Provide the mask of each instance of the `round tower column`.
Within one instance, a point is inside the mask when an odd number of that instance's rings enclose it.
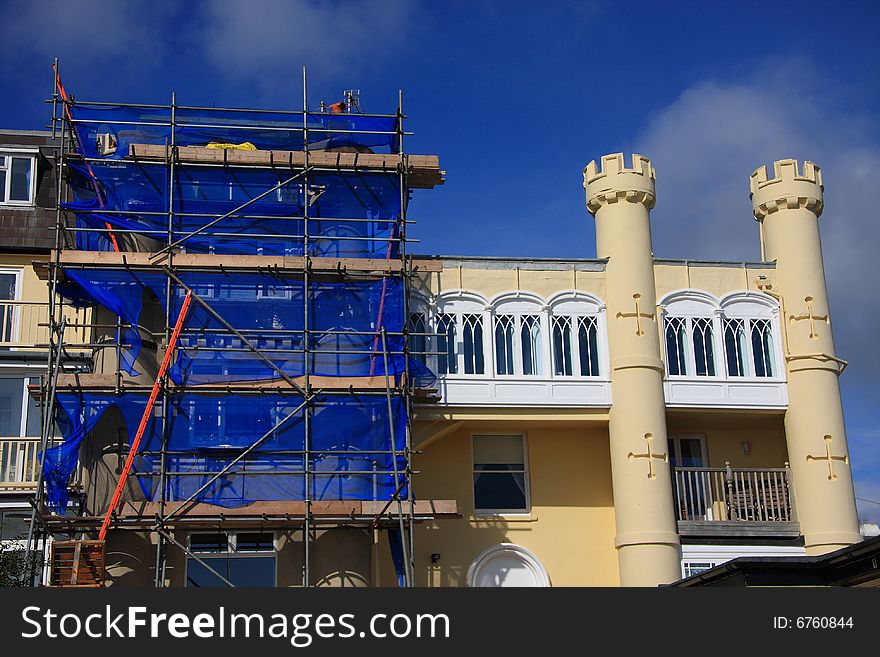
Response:
[[[776,284],[774,290],[780,297],[785,345],[789,403],[784,422],[798,518],[808,554],[820,554],[860,541],[848,449],[838,380],[842,364],[835,356],[818,224],[823,208],[823,187],[820,168],[807,160],[800,174],[797,160],[779,160],[774,163],[774,177],[768,180],[766,168],[762,166],[750,176],[750,189],[755,218],[762,224],[765,261],[776,261]]]
[[[597,256],[608,259],[606,270],[606,296],[613,404],[610,411],[609,432],[620,578],[622,586],[654,586],[681,578],[679,540],[676,529],[667,443],[666,414],[659,340],[649,211],[655,204],[655,171],[644,156],[633,155],[631,168],[626,168],[623,153],[603,156],[599,168],[594,160],[583,170],[588,211],[595,216]]]

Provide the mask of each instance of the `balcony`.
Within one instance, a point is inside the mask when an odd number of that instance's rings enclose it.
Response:
[[[673,474],[673,495],[679,533],[683,536],[722,537],[797,537],[800,532],[796,517],[791,485],[790,470],[787,466],[783,468],[733,468],[728,464],[720,468],[696,467],[675,467]]]
[[[0,442],[0,493],[35,491],[39,473],[40,457],[39,459],[41,438],[37,437],[1,437]],[[71,481],[71,486],[77,486],[80,481],[80,471],[78,467]],[[49,444],[56,445],[61,441],[57,440]]]
[[[49,309],[48,302],[1,300],[0,305],[0,349],[29,349],[46,348],[49,341],[48,317]],[[90,310],[85,308],[77,308],[65,305],[56,305],[56,312],[60,312],[59,319],[66,316],[68,325],[65,334],[65,342],[72,344],[85,344],[89,342],[90,331],[88,327]]]
[[[40,438],[0,438],[0,491],[35,489],[37,482],[39,463]]]

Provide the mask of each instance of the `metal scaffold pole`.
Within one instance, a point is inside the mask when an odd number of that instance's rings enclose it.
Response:
[[[304,459],[303,463],[305,492],[305,515],[303,525],[303,587],[311,587],[311,525],[313,478],[311,449],[312,407],[310,402],[311,388],[310,370],[312,366],[310,320],[310,304],[312,300],[310,292],[309,212],[310,208],[309,161],[307,69],[304,65],[302,72],[303,105],[302,126],[304,171],[303,188],[303,328],[304,384],[307,404],[304,410]]]
[[[168,209],[167,238],[168,252],[167,267],[172,271],[174,267],[173,251],[170,247],[174,239],[174,225],[175,211],[174,207],[175,189],[176,109],[176,93],[172,91],[171,102],[171,126],[170,143],[166,142],[167,153],[166,160],[168,175]],[[164,516],[167,491],[167,452],[170,435],[169,410],[169,400],[166,391],[162,389],[162,435],[158,492],[159,496],[159,516]],[[156,554],[154,580],[154,587],[160,588],[165,586],[166,555],[165,535],[160,525],[156,538]],[[166,283],[166,292],[164,335],[166,349],[171,349],[171,321],[172,303],[174,296],[174,284],[170,276]]]

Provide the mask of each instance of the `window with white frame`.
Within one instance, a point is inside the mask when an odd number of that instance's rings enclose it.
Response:
[[[720,301],[705,293],[692,290],[673,294],[665,303],[667,314],[664,321],[664,338],[667,372],[670,376],[747,378],[777,378],[780,372],[774,335],[774,313],[779,312],[775,301],[759,293],[743,291],[729,294]]]
[[[514,363],[514,343],[515,327],[516,321],[513,315],[495,315],[494,345],[495,351],[496,373],[500,375],[511,375],[515,374]]]
[[[434,316],[434,330],[439,335],[436,351],[440,353],[436,360],[437,374],[486,375],[498,377],[599,377],[603,369],[600,347],[600,304],[581,293],[560,293],[550,305],[540,297],[527,292],[511,292],[500,295],[490,304],[473,294],[453,292],[448,300],[442,298],[437,302],[441,311]]]
[[[598,324],[595,317],[581,316],[561,316],[555,315],[551,318],[552,338],[553,372],[555,376],[599,376],[598,341]]]
[[[0,437],[12,438],[25,437],[37,437],[41,435],[40,407],[38,403],[30,395],[27,388],[29,383],[39,384],[39,377],[25,377],[20,376],[6,376],[0,377]]]
[[[744,377],[749,375],[747,333],[746,325],[748,320],[736,318],[726,318],[722,320],[725,351],[726,367],[727,375],[731,377]]]
[[[424,312],[414,312],[410,314],[408,325],[409,334],[408,343],[409,352],[413,360],[417,361],[423,365],[427,365],[427,326]]]
[[[36,160],[36,153],[31,152],[10,150],[11,151],[0,151],[0,204],[11,205],[33,205],[35,196]]]
[[[691,319],[695,366],[695,374],[698,376],[715,376],[715,364],[713,330],[713,318],[700,317]]]
[[[713,317],[685,317],[667,316],[665,322],[665,338],[668,374],[672,376],[716,376],[714,321]]]
[[[438,341],[437,374],[441,375],[450,374],[455,374],[458,372],[457,361],[457,348],[456,350],[457,326],[456,315],[449,313],[440,313],[436,319],[436,332],[438,335]]]
[[[769,319],[723,318],[725,350],[728,377],[756,377],[767,378],[776,376],[775,355],[772,326]]]
[[[535,376],[543,374],[543,349],[541,316],[532,314],[505,314],[497,314],[494,319],[494,333],[495,371],[498,376],[514,375]]]
[[[19,307],[14,302],[18,299],[20,270],[0,270],[0,342],[10,343],[15,342],[17,338],[15,334]]]
[[[551,318],[552,334],[553,370],[554,375],[561,376],[573,376],[573,350],[571,336],[571,318],[566,316],[555,316]]]
[[[476,512],[497,513],[524,513],[529,511],[528,476],[525,442],[525,437],[519,433],[514,435],[473,435],[473,465],[474,507]]]
[[[483,331],[482,314],[467,313],[462,315],[462,341],[463,345],[464,369],[464,374],[484,374],[485,369],[484,364]]]
[[[198,560],[189,555],[186,566],[186,587],[225,587],[225,583],[207,568],[205,564],[228,580],[237,587],[274,587],[276,583],[276,553],[274,535],[270,532],[217,532],[213,533],[194,533],[189,536],[190,551],[199,558]]]
[[[519,331],[522,359],[522,374],[528,376],[543,375],[543,343],[541,321],[540,315],[523,315],[519,317],[520,326]]]
[[[727,376],[733,378],[779,378],[782,373],[775,334],[777,326],[778,308],[776,301],[761,293],[744,292],[731,294],[721,302],[721,323]]]
[[[768,319],[750,320],[751,328],[750,332],[751,336],[752,352],[754,367],[754,374],[758,377],[774,377],[774,349],[771,324]]]
[[[687,337],[686,322],[685,318],[675,317],[667,317],[665,325],[665,337],[668,374],[675,376],[687,374]]]
[[[598,327],[598,322],[596,316],[581,316],[576,318],[577,330],[577,341],[579,356],[580,372],[581,376],[599,376]]]

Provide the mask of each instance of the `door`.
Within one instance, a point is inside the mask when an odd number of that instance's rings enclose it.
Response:
[[[701,435],[677,435],[668,437],[668,450],[673,480],[673,493],[678,520],[712,520],[712,486],[711,473],[706,470],[707,464],[705,438]]]

